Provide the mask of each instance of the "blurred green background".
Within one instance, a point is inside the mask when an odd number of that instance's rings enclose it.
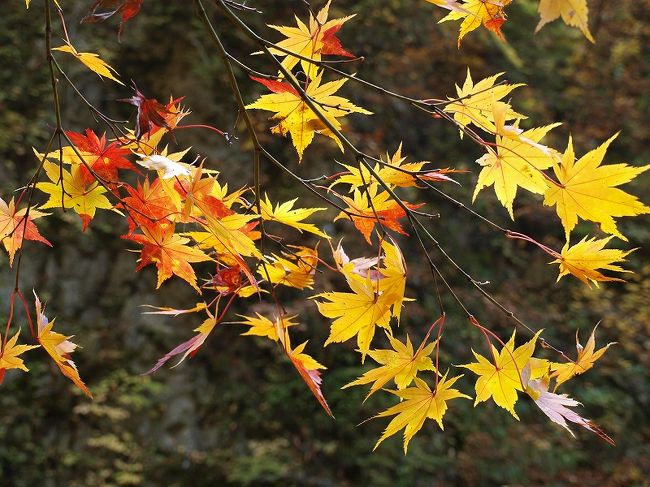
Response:
[[[287,292],[281,296],[289,311],[301,314],[296,339],[310,339],[309,351],[326,366],[323,389],[338,420],[329,419],[272,342],[245,337],[237,326],[219,327],[196,357],[173,369],[164,368],[150,378],[141,376],[160,356],[191,335],[195,320],[142,315],[141,304],[190,307],[197,301],[188,285],[171,281],[155,292],[155,268],[133,273],[137,256],[118,235],[127,229],[117,215],[100,214],[83,235],[76,215],[57,212],[38,225],[54,249],[27,243],[21,285],[25,294],[36,288],[62,333],[78,335],[77,365],[96,400],[86,400],[38,350],[26,354],[30,374],[8,372],[0,389],[0,486],[206,486],[210,485],[401,486],[573,486],[650,486],[650,227],[645,217],[621,221],[621,230],[638,250],[630,256],[628,284],[589,289],[569,277],[555,285],[557,267],[547,265],[550,257],[519,241],[511,241],[426,191],[407,194],[442,216],[430,225],[432,232],[477,279],[490,281],[489,290],[532,326],[545,328],[552,342],[573,353],[576,329],[584,339],[599,320],[598,342],[618,341],[593,370],[567,384],[565,391],[585,403],[583,414],[600,424],[618,443],[612,448],[582,429],[574,440],[524,399],[519,402],[520,423],[492,403],[473,409],[471,401],[454,401],[445,419],[444,433],[429,421],[403,456],[399,434],[371,452],[387,421],[360,422],[391,404],[393,399],[379,393],[363,404],[364,389],[338,389],[362,372],[351,342],[322,349],[329,326],[303,294]],[[505,45],[483,30],[468,35],[459,51],[456,47],[457,23],[437,24],[444,12],[421,0],[337,0],[332,15],[359,14],[339,33],[345,46],[366,61],[345,68],[369,80],[416,97],[441,98],[452,94],[470,66],[475,80],[505,70],[509,81],[528,83],[513,94],[515,108],[531,117],[524,126],[564,122],[547,140],[561,151],[572,133],[579,156],[621,129],[606,162],[650,163],[650,0],[590,1],[590,25],[597,42],[593,46],[577,31],[557,22],[532,35],[538,19],[535,1],[517,0],[509,9]],[[78,24],[91,2],[63,2],[69,31],[79,50],[97,52],[150,97],[184,96],[193,123],[208,123],[231,132],[238,118],[224,71],[190,1],[147,2],[117,43],[115,20],[96,25]],[[42,2],[36,1],[27,13],[22,1],[11,0],[0,14],[0,189],[4,199],[27,181],[36,166],[31,147],[42,148],[54,125],[48,73],[44,60]],[[349,117],[346,133],[368,153],[393,152],[401,141],[409,158],[473,170],[458,177],[463,187],[444,187],[467,204],[478,173],[473,162],[482,152],[468,140],[460,142],[455,128],[350,82],[341,92],[376,115]],[[206,131],[179,131],[169,143],[205,156],[233,189],[251,183],[250,146],[240,122],[232,145]],[[489,189],[480,195],[474,207],[495,221],[530,234],[557,249],[563,245],[563,230],[552,210],[541,205],[540,199],[523,193],[516,203],[514,224]],[[418,300],[409,304],[399,334],[418,342],[437,315],[435,291],[416,244],[400,239],[410,268],[408,294]],[[288,141],[270,136],[265,114],[254,113],[264,144],[305,178],[338,171],[332,160],[346,161],[333,144],[322,137],[309,148],[300,167]],[[58,57],[85,95],[113,117],[133,118],[132,107],[114,101],[129,96],[129,90],[101,80],[70,58]],[[470,347],[480,350],[484,343],[447,297],[448,322],[440,357],[444,364],[467,362]],[[464,301],[482,322],[505,338],[513,324],[477,296],[443,261],[439,263]],[[273,39],[279,39],[263,23],[290,24],[293,12],[306,17],[304,1],[249,1],[265,14],[243,14],[247,21]],[[66,130],[102,129],[63,82],[60,88]],[[263,167],[262,184],[274,200],[302,196],[305,204],[318,205],[270,165]],[[351,257],[370,253],[370,249],[345,221],[324,228],[344,240]],[[241,57],[256,50],[222,18],[214,17],[230,52]],[[14,277],[4,253],[0,254],[0,323],[4,320]],[[645,174],[626,188],[649,202],[650,175]],[[273,308],[253,299],[240,303],[232,313],[268,312]],[[252,101],[263,89],[238,72],[246,101]],[[582,223],[572,238],[598,233],[591,224]],[[468,375],[458,383],[465,392],[473,393],[473,380]],[[317,286],[331,286],[327,272],[318,276]],[[261,56],[250,63],[270,72]],[[331,210],[319,223],[336,215]]]

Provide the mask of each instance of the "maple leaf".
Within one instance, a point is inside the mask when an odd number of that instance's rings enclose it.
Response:
[[[76,57],[80,61],[89,69],[101,77],[110,79],[122,85],[125,85],[114,76],[118,74],[114,68],[113,68],[100,58],[98,54],[87,52],[78,52],[71,44],[67,43],[65,45],[53,48],[51,49],[57,51],[66,52]]]
[[[640,174],[650,169],[650,164],[636,168],[623,163],[600,166],[608,147],[618,134],[616,134],[605,142],[576,161],[571,136],[568,145],[560,164],[554,163],[553,168],[559,184],[550,186],[545,194],[544,205],[555,207],[564,227],[567,240],[570,233],[577,225],[578,217],[599,223],[602,231],[627,241],[625,237],[619,232],[613,217],[632,216],[650,213],[650,207],[646,206],[635,197],[615,187],[630,181]]]
[[[307,105],[296,90],[291,86],[285,83],[252,77],[256,81],[270,89],[273,93],[260,96],[256,101],[246,106],[247,109],[256,109],[277,112],[270,118],[279,122],[270,131],[283,136],[290,135],[294,146],[301,161],[305,149],[312,143],[315,133],[319,133],[333,139],[343,151],[342,145],[337,136],[328,129],[319,118]],[[369,115],[373,113],[351,103],[348,99],[334,95],[346,82],[346,78],[325,83],[321,85],[322,79],[322,71],[318,71],[305,89],[306,94],[319,106],[321,111],[337,129],[342,129],[339,119],[353,113],[359,113]]]
[[[314,16],[310,13],[309,27],[296,16],[297,27],[268,25],[273,29],[281,33],[287,38],[276,43],[277,46],[317,62],[321,61],[322,55],[338,55],[346,57],[355,57],[351,53],[344,49],[336,35],[344,23],[356,15],[352,15],[337,19],[328,20],[330,1]],[[291,71],[294,67],[300,61],[302,69],[308,78],[313,79],[319,66],[306,60],[301,60],[277,48],[270,48],[271,53],[279,57],[285,57],[281,64],[287,71]]]
[[[398,220],[406,216],[406,212],[397,201],[393,200],[388,192],[384,191],[378,192],[377,186],[372,186],[363,192],[355,189],[352,199],[342,195],[338,195],[348,206],[348,213],[342,211],[334,220],[335,221],[342,218],[351,220],[364,237],[369,244],[371,244],[371,235],[378,221],[384,227],[394,231],[403,235],[408,235],[404,230]],[[424,205],[422,204],[413,204],[407,202],[403,203],[410,209],[416,209]]]
[[[108,191],[96,181],[86,184],[82,165],[72,165],[70,172],[54,163],[45,160],[43,167],[47,176],[51,182],[38,182],[35,187],[49,195],[49,200],[40,208],[44,209],[60,207],[73,209],[82,218],[82,227],[84,232],[95,215],[97,209],[112,209],[113,206],[104,194]]]
[[[279,341],[283,348],[285,353],[307,386],[329,416],[334,418],[331,410],[321,390],[322,379],[320,370],[327,369],[321,364],[312,357],[304,352],[308,342],[306,341],[292,349],[288,331],[288,327],[297,324],[290,321],[292,318],[276,318],[275,324]]]
[[[408,445],[412,438],[422,427],[427,418],[435,420],[444,431],[442,420],[448,408],[447,402],[453,399],[460,398],[472,399],[470,397],[451,387],[462,375],[447,380],[447,373],[439,381],[435,391],[432,391],[426,382],[419,378],[415,378],[416,386],[401,390],[392,390],[388,391],[400,398],[401,402],[374,416],[376,418],[396,415],[390,422],[377,442],[373,451],[386,439],[404,428],[404,453],[407,453]]]
[[[191,285],[195,290],[199,291],[196,281],[196,276],[190,263],[209,261],[211,258],[197,248],[188,246],[189,239],[174,233],[174,225],[159,225],[148,228],[142,227],[142,234],[134,234],[122,237],[144,245],[136,272],[150,264],[155,264],[158,270],[157,289],[166,280],[173,275],[180,277]]]
[[[170,118],[178,116],[178,112],[172,111],[170,105],[173,105],[175,100],[166,106],[162,104],[155,99],[145,97],[135,84],[133,83],[134,95],[127,99],[118,100],[120,101],[131,104],[137,107],[137,123],[135,129],[135,135],[137,142],[146,134],[151,133],[160,128],[170,129],[174,126],[168,122]]]
[[[549,185],[542,171],[552,166],[557,156],[554,150],[541,146],[537,143],[552,129],[560,124],[556,123],[542,127],[530,129],[514,137],[496,136],[496,151],[488,146],[488,153],[475,161],[483,167],[479,175],[473,196],[473,202],[481,190],[487,187],[493,186],[498,199],[507,210],[511,218],[514,219],[513,204],[519,186],[535,194],[544,194]]]
[[[6,370],[11,369],[19,369],[26,372],[29,370],[24,364],[24,362],[20,355],[29,350],[40,347],[37,345],[17,345],[17,341],[20,333],[20,329],[16,334],[5,343],[3,345],[0,351],[0,384],[2,383]]]
[[[172,198],[165,190],[160,179],[156,179],[151,184],[147,178],[142,182],[138,181],[136,188],[126,185],[125,187],[129,195],[121,199],[121,205],[129,209],[128,213],[129,223],[129,231],[132,233],[136,225],[142,227],[149,227],[161,225],[171,224],[180,212],[180,203]]]
[[[511,3],[511,0],[463,0],[458,8],[452,9],[450,13],[438,22],[443,22],[451,20],[462,20],[458,40],[458,46],[459,48],[463,38],[469,33],[482,25],[487,29],[495,33],[500,39],[505,40],[501,31],[501,27],[507,18],[504,9],[507,5]],[[440,2],[431,2],[438,4]]]
[[[555,423],[561,426],[565,429],[575,438],[574,434],[568,426],[567,421],[577,424],[588,430],[593,432],[612,445],[614,445],[614,441],[599,428],[596,424],[589,420],[584,418],[570,408],[580,406],[581,403],[564,394],[557,394],[548,392],[549,383],[547,377],[535,380],[531,379],[530,374],[530,367],[528,364],[522,372],[522,380],[525,385],[525,392],[529,395],[544,414]]]
[[[444,107],[444,111],[453,114],[454,120],[463,127],[472,124],[488,132],[494,133],[496,129],[494,117],[494,104],[502,99],[515,89],[525,85],[520,83],[516,84],[501,83],[495,86],[495,82],[505,73],[500,73],[481,80],[474,84],[468,67],[466,79],[462,87],[456,86],[457,98],[447,97],[451,101]],[[502,116],[504,120],[523,119],[527,117],[509,108]]]
[[[562,384],[575,376],[580,375],[592,368],[594,364],[607,350],[614,342],[609,343],[600,349],[595,350],[595,336],[596,326],[592,332],[585,346],[584,347],[580,344],[577,331],[576,334],[576,341],[577,357],[574,362],[564,363],[551,363],[551,371],[550,378],[555,378],[556,381],[554,391]]]
[[[370,350],[367,354],[381,366],[370,370],[354,381],[342,386],[345,388],[373,383],[364,401],[388,382],[393,379],[399,391],[406,388],[413,382],[419,371],[428,370],[436,371],[430,356],[437,341],[424,346],[424,340],[416,352],[407,333],[405,344],[389,334],[388,338],[393,350],[384,349],[380,350]]]
[[[326,208],[293,208],[298,198],[282,203],[276,203],[275,209],[266,194],[264,199],[260,200],[261,215],[264,220],[271,221],[275,221],[299,230],[300,232],[305,231],[329,239],[330,237],[317,228],[314,224],[302,222],[308,217],[317,212],[326,210]]]
[[[374,171],[383,182],[392,187],[413,187],[417,186],[417,180],[414,173],[418,173],[419,178],[426,180],[439,180],[454,181],[444,173],[456,171],[448,169],[439,169],[428,171],[422,169],[429,161],[424,161],[409,163],[405,163],[406,157],[402,157],[402,145],[401,143],[392,156],[386,154],[385,164],[376,163],[374,167]],[[346,184],[350,185],[350,192],[367,185],[374,185],[379,184],[377,180],[365,165],[358,166],[343,165],[349,172],[338,177],[330,187],[332,187],[337,184]]]
[[[123,169],[136,170],[132,163],[125,156],[131,154],[129,150],[121,146],[120,142],[114,141],[107,145],[106,136],[98,137],[92,129],[86,129],[85,134],[70,131],[66,131],[66,134],[83,157],[85,162],[97,176],[114,183],[118,181],[118,169]],[[84,181],[88,184],[94,181],[95,177],[91,173],[80,160],[76,154],[69,162],[81,164]]]
[[[564,23],[570,26],[579,28],[583,34],[591,43],[596,43],[588,27],[588,11],[587,0],[540,0],[538,9],[540,14],[540,20],[535,30],[536,33],[545,25],[561,17]]]
[[[376,325],[388,329],[391,315],[390,308],[394,301],[393,294],[378,291],[376,284],[369,277],[364,279],[346,279],[352,291],[351,293],[339,292],[328,292],[317,294],[313,298],[322,298],[326,301],[316,301],[319,311],[323,316],[333,319],[329,336],[325,343],[325,347],[332,343],[340,343],[348,340],[356,335],[358,347],[362,355],[362,363],[370,349],[370,345],[375,333]]]
[[[121,35],[123,30],[124,24],[130,20],[138,14],[145,0],[96,0],[91,7],[88,14],[80,20],[83,23],[96,23],[104,21],[116,14],[121,15],[118,31],[118,39]],[[108,9],[105,11],[102,9]]]
[[[83,381],[80,376],[75,363],[70,358],[70,354],[76,350],[77,345],[69,340],[73,336],[66,336],[52,330],[55,323],[55,318],[51,322],[43,313],[41,303],[37,295],[34,293],[35,299],[36,319],[38,327],[37,339],[43,348],[53,360],[63,375],[73,382],[82,392],[92,399],[92,395]]]
[[[259,275],[274,285],[280,284],[302,290],[306,288],[313,289],[314,276],[318,262],[318,256],[317,249],[313,249],[306,247],[292,246],[295,250],[292,254],[286,253],[284,258],[277,255],[267,256],[269,263],[261,267],[258,271]]]
[[[148,375],[154,373],[168,361],[175,356],[183,354],[177,363],[172,368],[176,367],[179,365],[189,356],[193,357],[198,351],[217,324],[216,318],[205,308],[208,318],[198,327],[194,331],[198,333],[189,340],[180,344],[162,357],[157,362],[151,369],[143,375]]]
[[[53,245],[40,234],[33,220],[48,215],[35,208],[31,208],[27,216],[27,209],[16,210],[14,199],[12,198],[8,204],[0,197],[0,240],[9,254],[9,264],[12,266],[15,254],[22,246],[24,240],[38,241],[51,247]]]
[[[251,317],[243,315],[238,315],[246,321],[238,322],[236,323],[251,327],[245,332],[241,334],[245,336],[257,336],[264,337],[277,342],[279,339],[279,331],[299,324],[291,320],[296,317],[282,317],[283,324],[280,324],[272,321],[256,312],[257,317]],[[277,321],[280,318],[276,318]]]
[[[245,273],[241,265],[237,264],[229,267],[218,268],[217,273],[205,284],[201,287],[217,291],[221,296],[225,296],[235,294],[241,297],[248,297],[256,293],[261,293],[266,291],[260,289],[257,280],[246,286],[242,278],[242,273]]]
[[[572,246],[567,242],[561,251],[561,257],[552,262],[559,264],[560,270],[558,281],[565,275],[572,274],[589,286],[593,283],[598,287],[598,281],[613,281],[624,282],[623,279],[604,275],[596,269],[601,269],[618,272],[630,272],[613,263],[624,261],[626,256],[637,249],[625,251],[617,249],[604,249],[604,247],[614,236],[601,239],[589,238],[585,237],[578,243]]]
[[[487,400],[491,397],[497,405],[507,410],[518,420],[514,407],[518,397],[517,391],[524,391],[520,375],[523,369],[530,360],[535,349],[535,345],[541,331],[540,329],[531,340],[515,349],[515,331],[499,353],[493,344],[491,347],[494,363],[472,350],[477,362],[459,366],[470,370],[479,376],[475,386],[476,395],[474,406]]]

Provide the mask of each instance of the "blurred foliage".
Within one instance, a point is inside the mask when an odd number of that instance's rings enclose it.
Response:
[[[46,219],[41,232],[56,245],[52,252],[27,244],[22,279],[23,291],[34,287],[48,302],[49,314],[84,347],[75,358],[96,399],[89,403],[35,351],[29,357],[30,374],[8,373],[0,390],[0,485],[23,486],[235,485],[510,486],[649,486],[650,470],[650,232],[646,217],[622,223],[622,230],[639,249],[630,257],[630,283],[590,290],[568,279],[553,285],[556,275],[546,256],[520,241],[509,241],[444,202],[413,193],[442,217],[432,224],[434,233],[477,279],[491,281],[489,287],[504,304],[533,325],[545,327],[554,343],[572,352],[577,329],[584,338],[600,320],[599,342],[618,341],[594,370],[568,384],[567,392],[585,402],[585,415],[602,425],[618,442],[612,449],[582,430],[575,441],[522,400],[520,424],[490,403],[474,410],[470,401],[459,402],[447,413],[445,433],[428,424],[415,439],[406,458],[397,437],[370,452],[384,425],[380,420],[354,426],[391,403],[378,395],[362,405],[363,391],[338,389],[362,372],[350,344],[329,347],[314,355],[327,366],[324,389],[337,419],[330,421],[276,348],[260,339],[240,338],[238,326],[221,326],[196,357],[174,370],[163,369],[151,378],[140,376],[159,356],[190,335],[195,323],[181,317],[170,319],[141,314],[140,304],[191,306],[195,299],[186,285],[171,282],[155,294],[152,270],[134,274],[135,255],[125,252],[110,216],[96,222],[85,235],[69,213]],[[650,119],[650,1],[590,1],[595,45],[590,45],[579,32],[556,22],[535,36],[536,1],[518,0],[511,5],[505,45],[488,33],[476,31],[456,50],[456,26],[436,24],[443,12],[420,0],[337,0],[333,15],[358,14],[341,32],[343,44],[366,61],[346,68],[372,81],[413,96],[439,98],[452,93],[469,65],[475,78],[506,70],[508,80],[530,85],[515,95],[515,105],[535,124],[563,121],[550,143],[562,149],[570,132],[581,154],[620,129],[622,134],[610,151],[610,160],[642,164],[650,160],[647,136]],[[116,42],[116,24],[78,25],[90,1],[65,3],[68,26],[80,49],[97,52],[151,97],[183,96],[197,123],[210,123],[230,132],[238,119],[223,70],[189,2],[146,2],[140,15],[126,26],[121,44]],[[28,180],[36,164],[30,147],[42,147],[54,123],[49,83],[43,52],[40,1],[27,12],[17,0],[4,5],[0,23],[0,188],[4,197]],[[345,94],[377,115],[350,120],[346,130],[368,152],[393,151],[401,140],[412,160],[429,159],[440,165],[471,169],[480,149],[459,138],[454,128],[350,82]],[[181,131],[175,141],[205,155],[234,187],[250,184],[249,143],[241,130],[231,146],[205,132]],[[551,211],[530,195],[519,198],[515,223],[486,191],[474,205],[488,217],[538,237],[558,249],[562,244],[562,230]],[[407,330],[416,342],[436,315],[436,292],[415,245],[403,246],[411,269]],[[113,117],[134,117],[129,105],[113,102],[129,92],[103,82],[67,60],[66,68],[90,100]],[[446,297],[449,320],[441,357],[444,363],[483,343]],[[505,336],[513,325],[470,291],[462,279],[441,263],[460,295],[481,320]],[[322,344],[328,328],[311,303],[287,292],[284,300],[289,310],[300,314],[301,337]],[[304,2],[252,1],[265,15],[247,14],[247,22],[273,37],[262,23],[288,23],[294,11],[304,16]],[[333,172],[330,160],[343,158],[330,143],[321,142],[310,148],[299,171],[307,177]],[[67,86],[60,84],[66,129],[99,128]],[[270,168],[263,174],[263,188],[280,200],[296,196],[296,186]],[[256,118],[264,143],[285,161],[296,161],[287,141],[270,136],[264,116]],[[241,57],[255,50],[217,17],[231,53]],[[0,294],[8,297],[13,281],[3,254]],[[347,250],[355,256],[369,251],[359,238],[346,236]],[[474,174],[452,193],[469,204]],[[648,200],[650,179],[646,174],[630,190]],[[247,101],[261,89],[239,73]],[[261,303],[246,304],[235,312],[271,311]],[[349,235],[351,226],[341,221],[326,230]],[[267,70],[260,57],[250,63]],[[587,223],[577,233],[595,232]]]

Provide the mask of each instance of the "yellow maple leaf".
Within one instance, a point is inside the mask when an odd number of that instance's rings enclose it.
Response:
[[[314,276],[318,262],[318,255],[317,250],[306,247],[294,246],[295,250],[293,254],[285,253],[286,259],[277,255],[267,256],[269,263],[260,267],[258,273],[262,279],[265,279],[274,285],[280,284],[302,290],[306,288],[313,289]]]
[[[291,320],[296,316],[291,317],[277,318],[275,323],[264,316],[263,316],[256,312],[257,317],[253,317],[242,315],[238,315],[246,321],[238,322],[236,323],[251,327],[241,335],[250,336],[256,336],[265,337],[277,342],[279,338],[278,330],[284,330],[292,326],[298,325]],[[276,322],[276,321],[282,319],[282,324]]]
[[[519,419],[514,409],[518,396],[517,391],[524,391],[520,375],[526,365],[532,357],[540,330],[535,335],[532,339],[523,345],[515,348],[515,331],[499,353],[493,344],[491,347],[494,363],[483,356],[472,351],[477,361],[460,366],[470,370],[479,376],[475,385],[476,396],[474,406],[491,398],[499,406],[511,413],[515,418]]]
[[[264,199],[260,200],[261,215],[264,220],[275,221],[299,230],[300,232],[305,231],[319,236],[325,238],[331,238],[324,233],[313,224],[302,222],[308,217],[317,212],[326,210],[326,208],[293,208],[298,198],[282,203],[276,203],[275,209],[266,194]]]
[[[247,109],[258,109],[276,112],[272,119],[279,123],[271,129],[272,132],[283,136],[290,135],[294,146],[301,161],[305,149],[312,141],[316,132],[328,137],[335,141],[343,151],[342,144],[338,137],[327,128],[318,117],[307,105],[296,90],[288,84],[260,79],[255,79],[273,91],[273,93],[260,96],[256,101],[246,106]],[[351,103],[348,99],[334,95],[346,82],[346,78],[325,83],[321,85],[323,72],[319,70],[305,88],[306,94],[319,106],[321,111],[334,126],[340,130],[341,126],[339,119],[353,113],[359,113],[369,115],[373,113]]]
[[[390,335],[387,336],[393,349],[370,350],[367,354],[381,366],[370,370],[354,381],[342,386],[345,388],[373,383],[367,395],[366,399],[392,379],[399,390],[406,388],[413,382],[419,371],[428,370],[436,371],[430,356],[436,344],[436,340],[424,347],[424,343],[415,351],[408,335],[405,343]]]
[[[40,347],[37,345],[17,345],[17,341],[20,333],[20,329],[15,335],[6,342],[0,351],[0,384],[7,369],[19,369],[26,372],[29,370],[24,364],[23,359],[18,356],[29,350]]]
[[[419,378],[415,378],[415,386],[402,390],[388,391],[399,397],[403,401],[378,414],[374,418],[396,415],[390,422],[377,442],[374,448],[375,449],[387,438],[404,428],[404,439],[403,448],[406,455],[410,440],[422,427],[427,418],[435,420],[440,428],[444,430],[442,419],[448,409],[447,402],[453,399],[460,398],[472,399],[470,397],[451,387],[462,375],[447,380],[447,373],[438,382],[436,390],[432,391],[426,382]]]
[[[276,43],[277,46],[302,56],[319,62],[324,54],[337,54],[347,56],[352,56],[338,44],[335,49],[329,48],[331,44],[328,41],[342,26],[346,22],[356,15],[352,15],[341,18],[328,20],[330,1],[314,16],[310,12],[309,24],[308,26],[296,16],[297,27],[268,25],[283,35],[287,38]],[[271,53],[279,57],[285,57],[281,64],[290,72],[300,60],[302,70],[311,80],[314,76],[318,67],[313,63],[298,58],[276,48],[270,48]]]
[[[525,85],[520,83],[516,84],[495,84],[504,73],[500,73],[481,80],[474,84],[468,67],[466,79],[462,87],[456,86],[457,98],[447,97],[451,101],[444,107],[444,111],[453,114],[454,120],[463,127],[472,124],[488,132],[494,133],[496,130],[494,116],[494,104],[502,99],[515,89]],[[500,116],[503,120],[526,119],[524,115],[517,113],[510,107]]]
[[[540,20],[535,30],[536,33],[545,25],[561,17],[564,23],[570,26],[579,28],[585,37],[594,44],[595,40],[589,30],[588,23],[588,9],[587,0],[540,0],[538,10],[540,14]]]
[[[97,74],[101,77],[110,79],[122,85],[124,85],[120,80],[115,77],[117,73],[114,68],[113,68],[100,58],[98,54],[87,52],[79,52],[70,44],[66,43],[65,45],[53,48],[51,49],[57,51],[66,52],[74,56],[88,68]]]
[[[572,246],[567,242],[561,251],[561,257],[551,263],[558,263],[560,272],[558,278],[558,282],[564,275],[572,274],[589,286],[592,281],[598,288],[598,282],[609,281],[623,282],[623,279],[603,275],[598,269],[620,272],[630,272],[613,263],[624,261],[626,256],[635,250],[604,249],[604,247],[614,236],[601,239],[589,238],[585,237],[578,243]]]
[[[488,146],[488,153],[476,161],[484,168],[480,172],[473,196],[473,202],[481,190],[486,187],[493,186],[498,199],[507,210],[510,216],[514,219],[513,208],[513,203],[519,187],[537,194],[544,194],[548,186],[545,176],[541,171],[552,166],[557,157],[556,152],[538,143],[549,131],[560,124],[556,123],[542,127],[530,129],[514,137],[496,135],[496,151]]]
[[[85,183],[81,164],[73,165],[69,171],[52,162],[45,161],[43,167],[47,176],[51,182],[38,182],[35,187],[49,195],[49,200],[40,208],[71,208],[81,216],[84,231],[95,214],[97,209],[112,209],[113,206],[104,194],[108,191],[96,181],[89,184]]]
[[[77,348],[77,345],[69,340],[73,336],[66,336],[52,330],[55,323],[55,318],[51,322],[43,313],[41,303],[38,297],[34,293],[35,297],[36,319],[38,327],[38,331],[37,338],[40,344],[51,357],[63,375],[73,382],[85,394],[92,399],[92,395],[83,381],[80,376],[75,363],[69,358],[71,353]]]
[[[356,335],[358,347],[362,355],[362,363],[370,349],[370,345],[375,333],[376,326],[389,329],[391,314],[390,309],[394,299],[390,293],[384,293],[377,290],[377,284],[368,277],[364,279],[347,279],[352,292],[328,292],[317,294],[313,298],[321,298],[326,301],[316,301],[319,311],[323,316],[333,319],[329,336],[325,343],[325,347],[332,343],[340,343],[348,340]]]
[[[503,35],[500,30],[502,25],[507,19],[504,9],[512,0],[462,0],[461,4],[438,22],[443,22],[451,20],[462,20],[459,33],[458,42],[458,48],[466,35],[482,25],[487,29],[495,33],[499,38],[503,39]],[[440,2],[433,1],[432,3],[440,4]]]
[[[556,381],[554,391],[562,384],[575,376],[580,375],[592,368],[594,364],[607,350],[614,342],[609,343],[598,350],[595,350],[595,336],[596,326],[592,332],[585,346],[584,347],[580,344],[577,331],[576,334],[576,341],[577,357],[574,362],[562,363],[551,363],[551,373],[550,378],[555,378]]]
[[[412,187],[417,186],[417,181],[415,175],[410,173],[419,173],[428,161],[424,161],[409,163],[405,163],[406,157],[402,156],[402,143],[391,157],[387,152],[385,160],[387,164],[375,163],[374,170],[383,182],[392,187]],[[350,185],[350,193],[366,185],[378,185],[377,179],[371,174],[369,169],[364,165],[358,167],[343,164],[350,174],[344,174],[338,177],[332,185],[341,184],[346,184]]]
[[[577,224],[579,218],[599,223],[603,231],[627,241],[617,228],[613,217],[632,216],[650,213],[650,209],[635,197],[615,187],[627,183],[646,170],[650,169],[650,165],[635,167],[623,163],[600,166],[608,147],[618,134],[615,134],[596,149],[592,150],[576,161],[571,137],[561,163],[555,163],[553,167],[559,185],[550,185],[545,194],[544,205],[555,207],[564,227],[567,240],[570,233]]]
[[[41,212],[36,208],[32,207],[28,213],[27,208],[17,209],[13,198],[7,203],[0,197],[0,241],[4,246],[8,253],[10,266],[12,266],[15,254],[22,246],[25,240],[38,241],[51,247],[51,243],[40,234],[33,220],[48,215],[47,213]]]

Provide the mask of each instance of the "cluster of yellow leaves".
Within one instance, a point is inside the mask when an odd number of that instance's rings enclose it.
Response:
[[[580,218],[598,223],[603,232],[627,240],[618,229],[614,218],[650,213],[650,208],[633,196],[617,188],[649,169],[650,165],[636,167],[621,163],[602,165],[605,154],[615,135],[598,147],[576,160],[571,138],[563,154],[541,143],[543,139],[558,123],[524,130],[518,127],[525,116],[515,111],[510,104],[502,100],[521,84],[497,83],[501,73],[474,83],[468,70],[466,79],[462,87],[456,86],[456,98],[450,98],[444,110],[452,116],[461,130],[477,128],[494,136],[496,142],[487,146],[487,153],[476,161],[481,168],[473,196],[473,200],[484,188],[493,187],[498,200],[514,220],[513,204],[519,188],[543,196],[545,205],[554,207],[564,227],[567,242],[561,253],[552,253],[560,267],[560,277],[571,273],[585,283],[617,279],[602,275],[597,269],[624,272],[622,268],[614,264],[623,260],[631,252],[604,248],[609,239],[583,241],[570,247],[570,234]]]
[[[463,0],[459,2],[448,0],[425,0],[445,9],[451,10],[440,22],[457,20],[461,21],[458,39],[458,48],[466,35],[482,26],[493,32],[501,39],[505,41],[501,28],[507,19],[505,10],[513,0]],[[540,0],[538,8],[540,19],[535,31],[536,33],[545,25],[557,19],[561,18],[566,25],[578,28],[589,41],[595,42],[588,26],[588,7],[587,0]]]

